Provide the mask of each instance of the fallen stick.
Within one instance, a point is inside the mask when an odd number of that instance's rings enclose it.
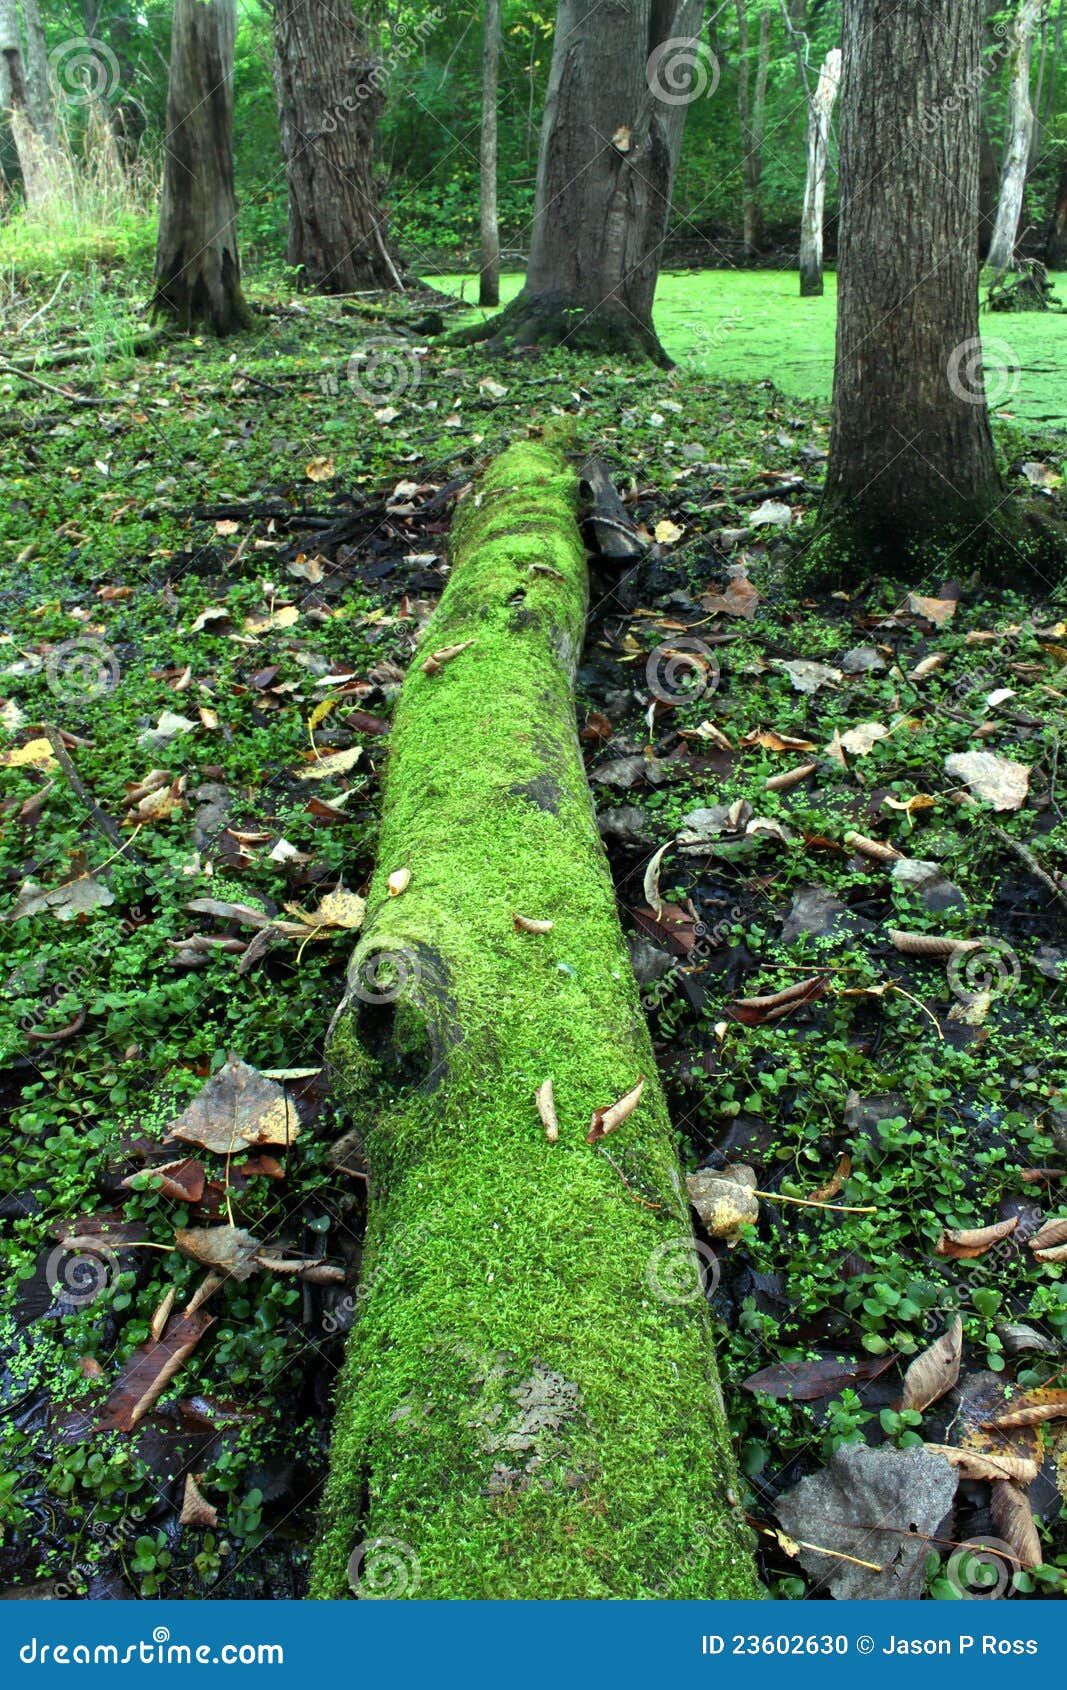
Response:
[[[757,1590],[706,1317],[707,1266],[694,1243],[668,1117],[585,778],[575,723],[574,677],[584,631],[589,582],[577,517],[578,479],[548,443],[511,446],[462,505],[451,547],[452,574],[419,652],[464,648],[431,675],[417,654],[397,701],[377,866],[330,1049],[331,1069],[364,1142],[371,1210],[357,1315],[339,1388],[323,1523],[310,1586],[314,1598],[384,1594],[428,1598],[654,1598],[670,1570],[676,1598],[749,1597]],[[635,1090],[639,1074],[646,1086],[611,1135],[612,1165],[585,1141],[591,1113]],[[559,1139],[551,1144],[532,1098],[551,1073]],[[515,928],[515,910],[553,921],[548,933]]]

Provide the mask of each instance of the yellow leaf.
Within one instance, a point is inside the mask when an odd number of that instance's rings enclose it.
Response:
[[[335,698],[329,698],[317,704],[313,710],[309,719],[309,729],[313,731],[330,713],[339,701]]]
[[[23,767],[32,767],[43,768],[56,764],[50,740],[42,737],[31,740],[22,746],[7,751],[0,760],[0,766],[12,768]]]
[[[335,474],[335,467],[332,457],[326,456],[313,459],[307,464],[305,472],[309,480],[316,483],[331,480]]]
[[[655,540],[662,545],[672,545],[682,538],[684,530],[673,522],[665,518],[657,524],[655,530]]]

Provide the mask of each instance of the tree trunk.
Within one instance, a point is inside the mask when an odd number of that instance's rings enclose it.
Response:
[[[744,256],[748,261],[757,258],[763,246],[762,183],[762,160],[769,58],[771,13],[768,6],[760,9],[756,75],[754,86],[750,93],[749,38],[746,0],[737,0],[739,35],[739,78],[738,95],[742,148],[742,169],[744,188],[743,211],[743,238]]]
[[[498,307],[500,298],[500,253],[497,184],[498,158],[498,134],[497,111],[501,33],[500,0],[485,0],[481,131],[480,144],[480,208],[481,236],[479,302],[482,307]]]
[[[542,131],[530,257],[523,293],[489,324],[456,335],[458,341],[490,339],[499,345],[548,343],[651,357],[664,366],[670,365],[652,325],[652,311],[687,105],[707,92],[718,72],[699,36],[703,0],[604,0],[592,7],[587,0],[560,0]]]
[[[839,304],[832,430],[824,508],[838,532],[850,527],[863,546],[886,541],[899,559],[902,546],[951,528],[970,534],[998,501],[999,487],[984,385],[979,334],[977,271],[979,117],[977,100],[955,95],[979,84],[983,0],[961,0],[930,10],[895,0],[853,0],[845,9],[841,133]]]
[[[1055,205],[1046,242],[1045,263],[1052,269],[1067,269],[1067,156],[1065,156],[1058,185]]]
[[[156,257],[153,315],[172,319],[186,332],[205,325],[221,337],[251,324],[242,293],[237,243],[232,142],[233,84],[232,80],[236,19],[236,0],[175,0],[173,19],[166,124],[164,174]]]
[[[37,0],[20,0],[26,44],[25,64],[27,93],[34,129],[47,149],[55,145],[55,138],[48,56],[43,26]]]
[[[51,197],[46,142],[36,129],[30,98],[29,87],[15,0],[0,0],[0,58],[3,62],[5,74],[4,84],[11,132],[20,169],[27,208],[32,211],[43,205]]]
[[[824,290],[823,265],[824,210],[831,116],[839,84],[841,69],[841,51],[835,48],[829,52],[824,62],[817,86],[810,100],[807,172],[799,254],[801,297],[821,296]]]
[[[384,99],[385,72],[373,52],[364,26],[348,3],[338,7],[304,0],[274,0],[275,82],[288,190],[287,262],[299,272],[302,284],[324,293],[351,293],[403,286],[387,246],[385,224],[373,175],[374,136]]]
[[[999,274],[1011,267],[1021,217],[1034,121],[1030,87],[1033,40],[1045,6],[1045,0],[1023,0],[1011,26],[1010,77],[1007,122],[1007,136],[997,216],[986,262],[989,269]]]
[[[369,1227],[352,1336],[339,1387],[323,1528],[312,1576],[312,1596],[387,1595],[427,1599],[745,1597],[756,1593],[702,1292],[715,1259],[694,1245],[663,1098],[594,817],[576,733],[573,687],[589,594],[584,546],[576,523],[577,477],[549,445],[522,442],[499,458],[461,512],[449,582],[402,690],[393,727],[378,864],[329,1059],[364,1137],[372,1184]],[[601,1150],[587,1139],[592,1114],[632,1091],[642,1075],[644,1095]],[[552,1079],[559,1142],[543,1127],[534,1093]],[[425,654],[463,646],[432,675]],[[551,932],[520,931],[515,917],[552,921]],[[407,867],[411,882],[390,897],[387,878]]]

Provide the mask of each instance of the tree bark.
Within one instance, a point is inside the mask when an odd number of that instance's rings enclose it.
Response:
[[[1034,113],[1030,95],[1032,52],[1034,37],[1045,7],[1045,0],[1023,0],[1011,26],[1010,76],[1006,145],[997,216],[986,262],[989,269],[999,274],[1011,267],[1020,224],[1034,123]]]
[[[288,190],[287,260],[307,287],[329,294],[400,288],[402,284],[387,244],[385,223],[373,174],[374,137],[384,99],[385,73],[371,48],[365,26],[347,2],[338,6],[299,0],[274,0],[275,82]]]
[[[823,266],[824,211],[831,117],[841,75],[841,51],[835,47],[827,54],[809,108],[808,156],[804,205],[802,217],[799,260],[801,297],[822,296],[824,289]]]
[[[447,587],[401,692],[393,727],[378,863],[329,1058],[363,1136],[371,1183],[369,1228],[346,1363],[340,1380],[322,1536],[313,1567],[312,1596],[385,1595],[425,1599],[743,1597],[757,1593],[707,1325],[706,1303],[665,1106],[595,822],[577,738],[573,689],[589,593],[585,552],[576,521],[578,478],[549,444],[513,445],[462,507]],[[641,1074],[645,1091],[602,1150],[586,1139],[592,1114],[634,1089]],[[551,1078],[559,1142],[546,1131],[534,1094]],[[551,931],[520,931],[515,916],[552,922]],[[388,878],[406,867],[410,883],[390,897]],[[427,654],[461,648],[428,674]]]
[[[33,116],[26,66],[15,0],[0,0],[0,58],[3,62],[5,74],[4,84],[10,127],[21,174],[27,208],[32,211],[45,204],[50,196],[50,179],[45,138],[38,133]]]
[[[498,307],[500,298],[500,251],[497,183],[498,161],[498,132],[497,111],[501,33],[500,0],[485,0],[481,129],[480,144],[480,263],[479,304],[484,307]]]
[[[1067,156],[1065,156],[1059,181],[1055,204],[1046,242],[1045,261],[1050,268],[1057,269],[1067,268]]]
[[[743,203],[743,249],[746,260],[756,259],[763,247],[762,178],[762,162],[769,58],[771,13],[768,6],[760,9],[756,73],[754,87],[750,88],[749,36],[746,0],[737,0],[739,39],[739,72],[738,95],[742,147]]]
[[[832,429],[824,509],[839,531],[849,526],[865,547],[887,542],[899,558],[901,547],[951,528],[970,534],[998,502],[999,486],[983,378],[978,312],[978,101],[957,94],[979,85],[983,0],[954,0],[952,7],[918,8],[904,0],[854,0],[845,9],[841,135],[839,306]]]
[[[166,124],[164,174],[156,257],[153,315],[171,319],[186,332],[205,325],[221,337],[250,325],[251,319],[242,294],[237,243],[232,141],[233,59],[236,24],[236,0],[175,0],[173,19]]]
[[[34,128],[47,149],[55,145],[55,137],[48,57],[43,26],[37,0],[20,0],[26,45],[25,61],[27,93]]]
[[[559,0],[541,141],[530,256],[524,288],[518,298],[485,326],[457,334],[457,341],[489,339],[498,344],[553,344],[651,357],[663,366],[670,364],[652,325],[652,311],[687,105],[711,87],[718,70],[699,39],[703,0],[605,0],[593,7],[585,0]]]

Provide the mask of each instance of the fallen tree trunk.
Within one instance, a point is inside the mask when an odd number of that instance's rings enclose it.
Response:
[[[372,1170],[370,1220],[354,1329],[340,1382],[331,1463],[311,1594],[456,1598],[744,1597],[757,1593],[708,1328],[703,1289],[715,1266],[695,1251],[672,1134],[596,828],[576,735],[573,684],[587,605],[587,564],[576,524],[577,478],[552,447],[527,442],[507,450],[459,511],[450,581],[402,690],[394,723],[377,871],[331,1045],[331,1061]],[[592,1116],[633,1090],[642,1075],[640,1102],[603,1144],[587,1142]],[[552,1142],[550,1100],[534,1096],[551,1079],[559,1141]]]

